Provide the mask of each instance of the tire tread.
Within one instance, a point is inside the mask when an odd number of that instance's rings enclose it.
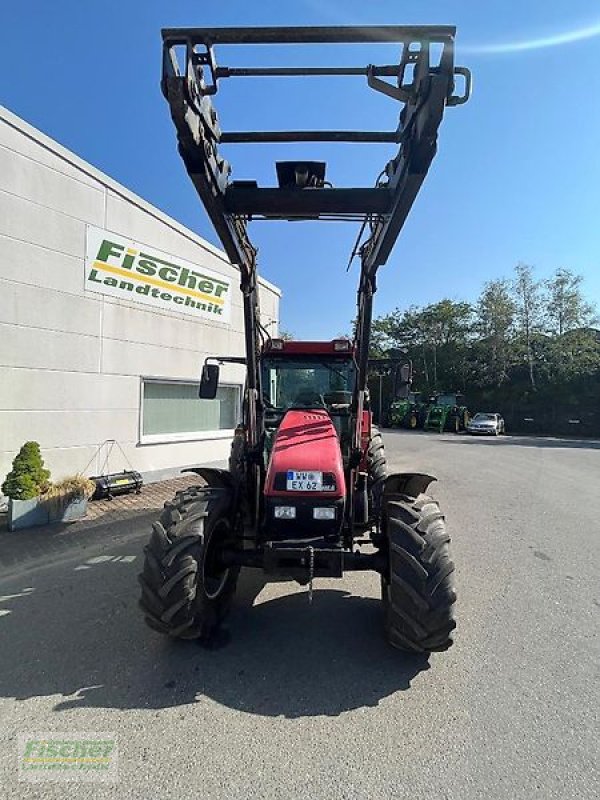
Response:
[[[229,607],[238,573],[233,569],[221,594],[214,601],[207,599],[199,586],[201,567],[202,549],[211,529],[211,521],[229,516],[230,498],[207,487],[192,486],[177,492],[174,498],[166,503],[158,520],[153,523],[150,539],[144,551],[145,555],[143,570],[139,577],[141,588],[140,606],[144,613],[146,623],[153,629],[173,637],[186,639],[208,637],[219,623]]]
[[[386,534],[390,565],[389,573],[382,581],[382,587],[388,640],[395,646],[412,652],[425,653],[447,650],[453,644],[452,633],[455,628],[454,609],[456,598],[453,582],[455,568],[449,553],[450,538],[445,528],[445,519],[436,501],[424,494],[416,498],[399,495],[385,498],[383,509],[383,528]]]

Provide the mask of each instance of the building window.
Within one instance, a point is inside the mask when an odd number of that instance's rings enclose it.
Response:
[[[146,441],[170,439],[199,438],[206,432],[230,431],[236,426],[239,416],[240,386],[219,386],[215,400],[201,400],[198,396],[198,384],[185,382],[144,380],[142,392],[142,438]]]

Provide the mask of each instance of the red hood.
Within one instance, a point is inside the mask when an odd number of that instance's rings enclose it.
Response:
[[[345,496],[345,487],[342,457],[337,433],[329,414],[324,410],[316,410],[291,410],[286,413],[276,433],[267,472],[265,491],[265,495],[298,495],[317,494],[304,492],[289,492],[280,486],[275,490],[275,477],[277,473],[285,473],[289,470],[302,471],[317,471],[332,473],[335,478],[335,490],[321,493],[336,499]]]

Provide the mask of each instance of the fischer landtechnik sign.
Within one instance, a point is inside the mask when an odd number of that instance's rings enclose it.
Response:
[[[85,290],[129,300],[151,306],[184,313],[208,321],[229,322],[231,309],[231,280],[207,268],[196,265],[105,230],[88,225],[86,233]]]

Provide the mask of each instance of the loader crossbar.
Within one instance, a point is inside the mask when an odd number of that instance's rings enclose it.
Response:
[[[169,28],[162,30],[163,40],[178,44],[185,44],[189,41],[207,46],[222,44],[303,44],[336,43],[346,44],[355,43],[399,43],[418,40],[442,41],[454,38],[456,31],[456,26],[397,26],[389,25],[373,26],[306,26],[258,27],[200,28]]]

